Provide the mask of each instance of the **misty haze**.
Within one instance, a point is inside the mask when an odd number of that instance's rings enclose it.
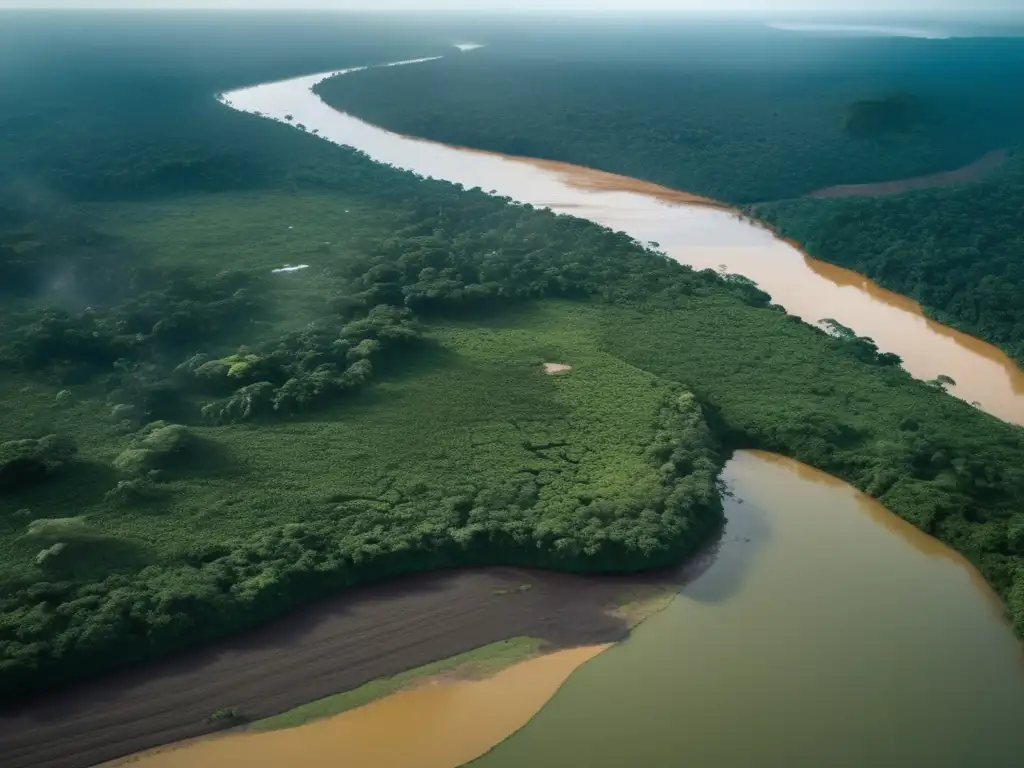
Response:
[[[0,761],[4,768],[459,768],[749,768],[1019,768],[1024,757],[1024,234],[1024,17],[1016,3],[777,1],[342,2],[0,0]]]

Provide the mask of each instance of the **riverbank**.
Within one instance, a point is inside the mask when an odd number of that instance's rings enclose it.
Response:
[[[1024,745],[1024,658],[1002,615],[999,602],[968,561],[836,478],[774,454],[742,450],[730,460],[723,473],[727,525],[715,564],[632,636],[585,665],[528,725],[473,764],[472,768],[677,767],[683,754],[688,765],[727,768],[761,765],[797,768],[891,766],[1017,768]],[[737,723],[742,723],[743,738],[736,738]]]
[[[219,728],[207,720],[216,711],[234,707],[248,719],[259,720],[361,685],[511,637],[530,636],[550,650],[620,641],[637,621],[629,606],[657,605],[659,597],[698,575],[713,561],[714,548],[684,567],[629,577],[590,577],[514,568],[487,568],[423,574],[349,592],[315,604],[248,633],[154,664],[68,689],[59,696],[39,696],[0,716],[0,746],[5,768],[84,768],[158,746],[201,736]]]
[[[219,479],[232,495],[194,509],[215,510],[209,517],[150,513],[137,530],[151,530],[161,519],[174,522],[177,542],[198,531],[205,546],[198,556],[222,558],[214,568],[204,558],[188,565],[189,578],[223,579],[223,566],[248,567],[236,590],[200,594],[264,595],[263,609],[278,611],[292,582],[278,577],[297,562],[336,565],[336,542],[354,529],[378,553],[377,530],[395,531],[394,521],[427,520],[447,501],[457,524],[489,522],[483,511],[509,508],[517,521],[539,496],[547,512],[552,496],[524,474],[570,493],[572,517],[542,530],[575,534],[617,510],[594,499],[636,481],[641,452],[655,468],[663,458],[706,468],[708,459],[661,442],[649,446],[647,431],[663,383],[693,385],[735,447],[754,445],[784,451],[854,482],[920,527],[976,556],[981,525],[991,549],[980,554],[984,571],[1005,597],[1013,587],[1015,560],[1002,548],[1018,482],[1019,433],[911,378],[858,346],[854,355],[832,337],[795,322],[744,281],[693,272],[645,253],[633,241],[587,224],[460,192],[444,209],[476,224],[480,207],[494,216],[522,216],[505,254],[531,266],[535,259],[514,249],[533,242],[549,246],[536,260],[547,269],[571,250],[529,225],[535,221],[556,226],[577,245],[590,233],[622,249],[614,258],[580,253],[590,266],[583,276],[566,269],[565,276],[589,291],[621,291],[619,302],[548,301],[518,312],[470,318],[430,330],[431,355],[372,390],[372,395],[329,420],[269,421],[256,428],[206,428],[201,434],[237,463]],[[601,191],[602,210],[589,197],[587,216],[615,215],[635,240],[663,240],[659,231],[677,232],[683,247],[721,245],[704,249],[713,266],[734,247],[771,266],[770,236],[735,226],[734,216],[714,211],[646,204],[631,192]],[[304,501],[319,515],[315,529],[289,522],[279,534],[268,533],[240,554],[236,539],[227,539],[223,550],[209,548],[210,529],[241,531],[234,510],[264,510],[274,526]],[[195,616],[195,590],[169,602],[163,583],[152,593],[190,620]],[[284,207],[267,216],[281,233],[302,229]],[[274,477],[259,505],[237,497],[240,490]],[[560,360],[573,367],[569,375],[548,378],[540,372],[543,360]],[[286,279],[321,281],[329,258],[315,257],[320,264]],[[506,480],[493,472],[520,466],[507,459],[513,453],[524,471]],[[188,218],[209,207],[209,198],[185,204]],[[691,436],[699,425],[673,422],[669,431]],[[84,617],[119,615],[81,603]],[[386,458],[387,484],[368,484],[381,470],[379,459]],[[133,626],[120,637],[126,644],[147,637]],[[565,183],[548,178],[542,191],[562,193]],[[961,493],[971,501],[970,516],[957,514]],[[223,616],[224,599],[208,601],[211,615]],[[86,667],[64,653],[56,659],[79,671]],[[426,299],[435,285],[407,285]],[[494,408],[498,392],[508,396],[507,411]],[[516,177],[519,167],[500,159],[500,168]],[[265,556],[267,540],[279,547],[272,561]],[[442,486],[437,469],[446,469],[453,485]],[[680,521],[675,511],[661,519],[669,528]],[[468,476],[483,485],[466,491],[461,485]],[[410,142],[398,148],[423,153],[424,145]],[[540,327],[558,330],[539,344]],[[642,511],[645,497],[621,509]],[[650,409],[633,412],[639,400],[649,400]],[[983,474],[991,466],[1002,470],[996,478]],[[473,247],[464,253],[488,254],[486,247]],[[452,531],[447,517],[436,530]],[[598,435],[607,451],[594,452]],[[479,208],[458,207],[463,197]],[[713,498],[710,480],[701,496]],[[690,491],[703,491],[686,477]]]
[[[926,175],[883,182],[831,186],[811,192],[808,197],[825,199],[860,196],[886,196],[898,194],[908,191],[948,186],[980,180],[1001,167],[1007,160],[1008,154],[1005,149],[998,149],[987,153],[973,162],[956,169]]]
[[[883,290],[862,276],[831,270],[829,263],[816,261],[788,242],[779,239],[759,221],[733,225],[742,210],[714,200],[645,181],[561,162],[494,153],[486,150],[448,145],[422,138],[402,135],[343,112],[327,85],[349,79],[358,80],[376,73],[373,68],[348,79],[326,73],[225,93],[225,105],[284,123],[298,121],[317,128],[320,139],[356,148],[378,161],[431,178],[442,178],[469,188],[481,188],[513,200],[586,219],[657,248],[674,260],[698,270],[709,269],[751,279],[789,314],[815,325],[827,317],[874,341],[880,351],[899,355],[904,369],[916,378],[929,382],[944,374],[957,383],[949,392],[1010,423],[1024,424],[1024,373],[997,347],[927,319],[915,302]],[[402,74],[420,71],[414,66],[404,69]]]
[[[328,717],[294,727],[268,730],[250,729],[174,745],[104,765],[109,767],[131,765],[140,768],[217,768],[242,764],[250,768],[277,768],[294,763],[309,768],[335,768],[339,751],[343,751],[346,765],[370,768],[455,768],[474,760],[523,727],[539,711],[578,668],[608,648],[608,644],[559,650],[522,660],[479,679],[459,679],[458,667],[440,675],[414,671],[419,677],[399,691],[338,716]],[[515,640],[482,648],[478,654],[490,654],[509,644],[517,651]]]
[[[674,755],[688,749],[700,765],[744,765],[768,754],[770,763],[859,765],[901,762],[951,767],[972,763],[984,748],[988,766],[1009,766],[1020,745],[1015,713],[1022,712],[1020,650],[1006,626],[998,599],[964,558],[837,479],[772,453],[737,452],[722,474],[729,520],[712,564],[685,585],[621,607],[630,615],[658,612],[648,626],[576,673],[606,646],[584,646],[536,656],[541,646],[526,637],[496,644],[285,713],[229,734],[174,745],[110,764],[157,768],[277,767],[287,764],[331,768],[340,750],[352,766],[374,768],[453,768],[486,753],[474,766],[562,766],[568,751],[594,766],[621,766],[638,750],[644,765],[670,765]],[[780,725],[785,720],[815,723],[815,735],[796,745]],[[361,701],[396,683],[402,690],[337,717],[329,716]],[[741,743],[725,737],[741,712],[750,736]],[[963,692],[959,697],[923,696],[938,680]],[[904,683],[899,692],[888,691],[891,665],[898,662]],[[871,640],[851,637],[850,626],[873,626]],[[827,563],[811,555],[810,540],[829,555]],[[698,722],[703,728],[680,735],[679,723]],[[937,721],[946,725],[941,736],[928,736]],[[749,637],[758,636],[758,654],[750,654]],[[552,698],[572,674],[572,684]],[[885,591],[886,600],[864,598]],[[892,740],[894,727],[905,736]]]

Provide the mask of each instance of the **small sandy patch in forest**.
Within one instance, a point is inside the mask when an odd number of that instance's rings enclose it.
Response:
[[[571,370],[571,366],[558,363],[544,363],[543,368],[545,373],[550,375],[561,374]]]

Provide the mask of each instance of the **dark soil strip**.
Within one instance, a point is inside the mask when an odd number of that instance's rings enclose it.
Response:
[[[809,196],[817,198],[834,198],[856,196],[881,196],[897,194],[911,190],[945,186],[979,180],[1001,166],[1007,160],[1007,152],[1003,148],[988,153],[977,160],[958,169],[924,176],[879,183],[832,186],[812,192]]]
[[[217,709],[236,706],[247,718],[258,719],[390,675],[513,636],[534,636],[559,647],[618,641],[628,632],[623,621],[609,616],[606,610],[628,597],[652,596],[669,584],[681,584],[705,570],[714,556],[713,550],[687,567],[630,577],[589,577],[502,567],[429,573],[353,590],[250,632],[178,657],[36,698],[0,714],[0,763],[5,768],[83,768],[135,752],[207,733],[212,729],[204,720]]]

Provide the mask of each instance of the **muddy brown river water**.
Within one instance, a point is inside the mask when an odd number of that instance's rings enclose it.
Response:
[[[516,666],[485,683],[440,684],[401,693],[364,708],[284,733],[238,735],[203,741],[140,759],[138,766],[310,765],[364,768],[456,766],[498,743],[474,765],[479,768],[669,766],[708,768],[856,766],[954,768],[1020,767],[1024,754],[1024,656],[995,596],[967,561],[849,486],[816,470],[772,454],[740,451],[725,468],[727,528],[713,564],[627,640],[593,658],[597,649],[571,651]],[[847,271],[815,261],[734,213],[656,185],[560,164],[510,158],[398,136],[331,109],[309,90],[324,74],[226,93],[227,105],[277,119],[290,115],[328,140],[358,148],[380,161],[589,219],[658,245],[673,258],[699,268],[723,268],[752,278],[790,312],[811,322],[830,317],[903,357],[908,371],[922,379],[944,374],[956,379],[955,394],[1010,422],[1024,423],[1024,375],[996,348],[926,319],[915,304]],[[517,730],[557,688],[551,700],[527,725],[499,745],[503,737]],[[536,695],[522,708],[523,679]],[[398,764],[381,757],[388,748],[403,756]]]
[[[999,600],[965,559],[844,483],[797,462],[762,452],[739,452],[725,468],[727,528],[714,562],[664,609],[611,649],[587,648],[566,651],[515,666],[486,681],[428,684],[329,719],[285,731],[233,735],[201,740],[137,758],[132,768],[195,768],[305,766],[323,768],[455,768],[497,744],[474,768],[646,767],[746,768],[753,766],[890,768],[1017,768],[1024,749],[1024,652],[1005,622]]]
[[[899,354],[910,374],[928,381],[943,373],[957,382],[950,392],[1006,421],[1024,425],[1024,373],[1003,353],[993,346],[926,318],[915,301],[886,290],[855,273],[811,259],[793,245],[711,201],[639,180],[556,162],[504,156],[397,135],[331,108],[310,90],[333,72],[261,85],[224,94],[221,99],[231,107],[282,121],[288,116],[326,140],[357,148],[379,161],[429,177],[446,180],[590,220],[628,234],[640,242],[654,242],[673,259],[696,268],[722,270],[751,278],[789,312],[813,324],[828,317],[874,340],[882,351]],[[429,60],[417,60],[404,65],[429,66]],[[358,77],[358,69],[344,71]]]

